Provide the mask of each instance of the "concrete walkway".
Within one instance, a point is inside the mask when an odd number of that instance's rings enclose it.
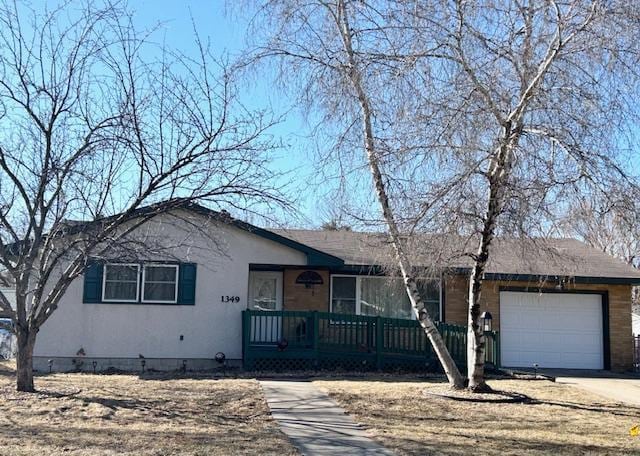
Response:
[[[341,408],[325,394],[317,389],[311,382],[297,381],[260,381],[265,396],[274,418],[279,424],[282,430],[304,456],[327,455],[391,455],[394,454],[369,438],[363,427],[358,424]]]

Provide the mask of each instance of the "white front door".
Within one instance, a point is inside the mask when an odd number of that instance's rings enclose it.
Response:
[[[248,308],[251,310],[282,310],[282,272],[270,271],[250,271],[249,276],[249,295]]]
[[[501,362],[504,367],[531,367],[535,364],[543,368],[603,369],[603,323],[602,296],[597,294],[511,292],[500,292],[500,318]]]
[[[282,310],[282,281],[283,276],[282,272],[266,271],[250,271],[249,276],[249,294],[248,307],[250,310],[267,311],[277,311]],[[270,315],[253,315],[251,325],[252,329],[251,340],[255,343],[277,343],[282,337],[282,318],[277,315]]]

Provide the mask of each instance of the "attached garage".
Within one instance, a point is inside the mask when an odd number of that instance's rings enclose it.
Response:
[[[500,291],[500,302],[501,364],[506,367],[531,367],[535,364],[543,368],[603,369],[606,365],[605,357],[603,325],[604,316],[603,295],[599,293],[568,293]]]

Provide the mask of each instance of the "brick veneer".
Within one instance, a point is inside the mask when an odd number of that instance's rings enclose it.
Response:
[[[609,311],[609,326],[611,361],[611,369],[615,371],[622,371],[631,369],[633,361],[631,305],[631,285],[569,284],[568,290],[603,291],[608,291]],[[445,322],[460,324],[467,324],[467,305],[468,283],[467,278],[463,276],[451,276],[446,278],[445,287]],[[537,282],[509,281],[485,281],[481,298],[481,311],[490,311],[493,317],[493,326],[495,330],[500,330],[499,291],[501,287],[527,287],[532,291],[540,288],[541,284]],[[541,287],[553,289],[553,285],[543,283]]]
[[[315,270],[323,279],[323,285],[314,285],[308,288],[304,285],[295,283],[296,279],[304,270],[300,269],[285,269],[283,276],[283,306],[284,310],[294,310],[305,311],[314,310],[327,312],[329,309],[329,271],[325,270]]]

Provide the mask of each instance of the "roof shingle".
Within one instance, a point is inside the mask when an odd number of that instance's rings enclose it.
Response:
[[[635,279],[640,283],[640,271],[616,258],[575,239],[561,238],[537,238],[531,239],[497,238],[492,245],[490,259],[486,273],[491,274],[583,277],[602,278]],[[347,265],[393,265],[393,250],[386,234],[350,231],[279,229],[271,231],[337,257],[342,258]],[[449,268],[470,268],[473,262],[468,254],[476,249],[475,238],[458,236],[414,235],[407,243],[407,249],[413,266],[420,267]]]

